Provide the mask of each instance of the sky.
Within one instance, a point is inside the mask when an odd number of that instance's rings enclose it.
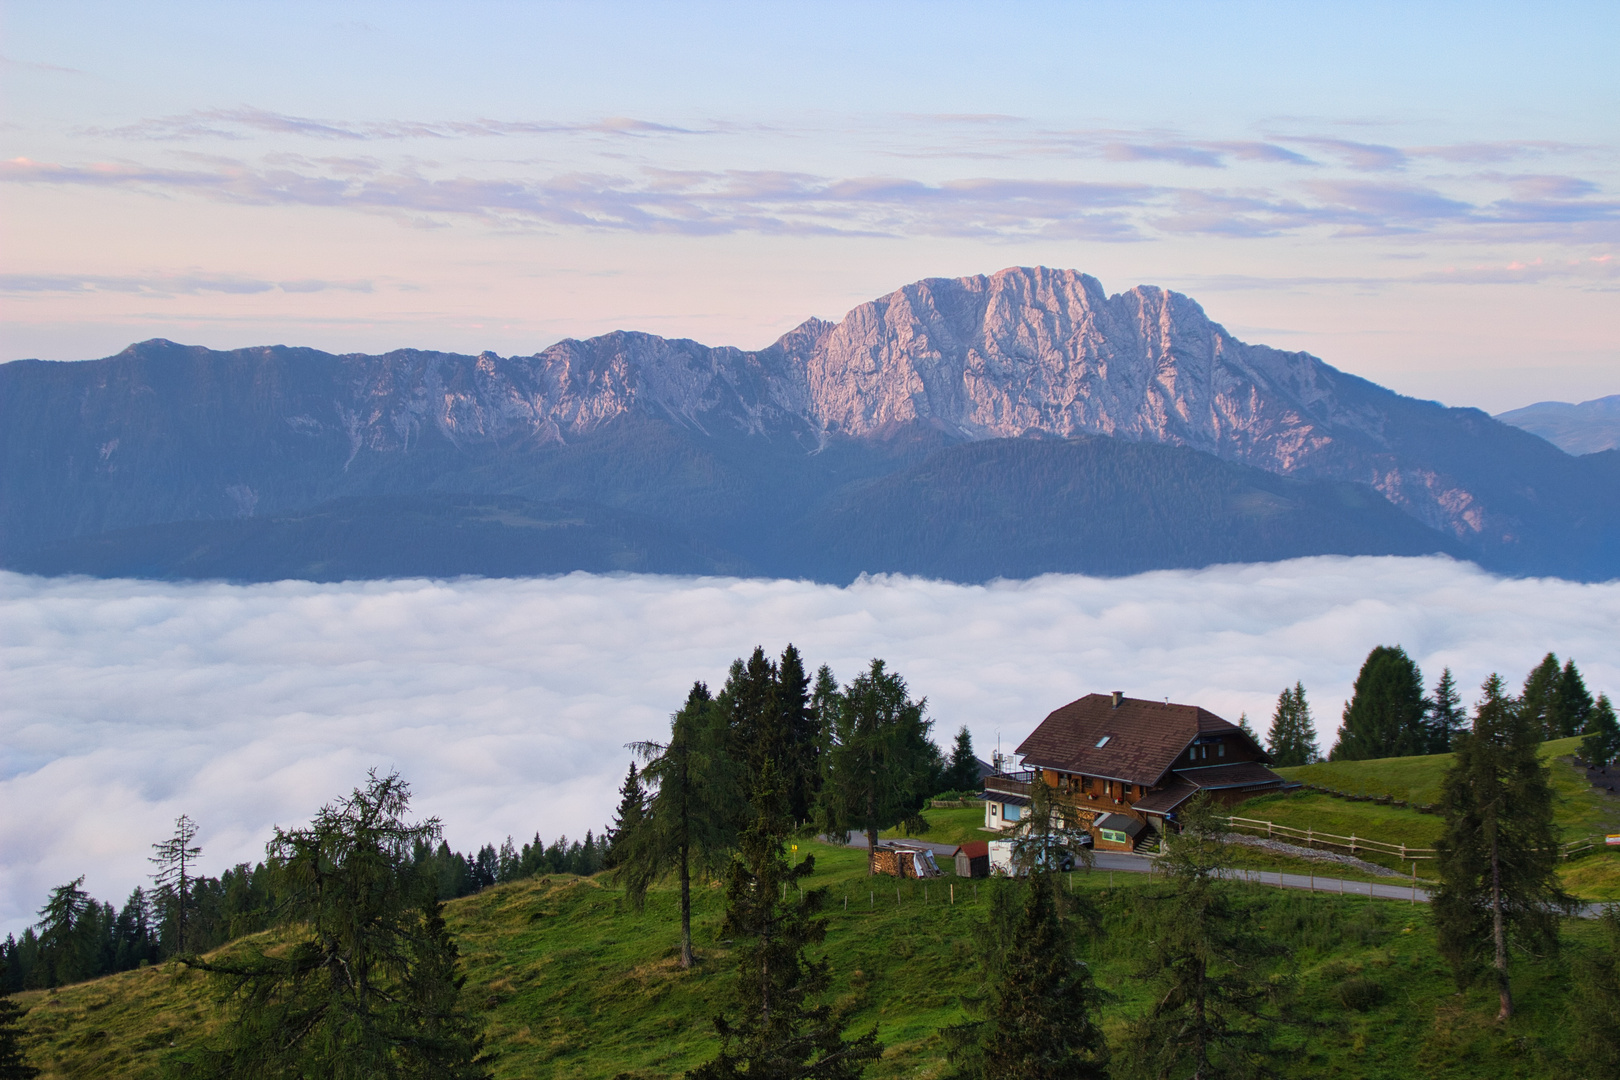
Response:
[[[367,353],[402,347],[529,355],[562,338],[629,328],[754,349],[812,316],[831,318],[913,280],[1041,263],[1091,272],[1112,292],[1152,283],[1187,293],[1242,339],[1313,354],[1405,393],[1492,410],[1620,393],[1620,4],[1131,4],[141,3],[6,0],[0,25],[0,358],[87,359],[154,336],[221,349],[279,343]]]
[[[223,585],[37,578],[0,572],[0,935],[22,930],[51,888],[84,874],[92,896],[119,903],[147,879],[149,850],[184,812],[199,822],[205,874],[261,858],[273,826],[295,827],[364,780],[367,769],[396,770],[414,787],[416,812],[439,817],[458,851],[505,839],[578,837],[609,822],[630,756],[625,743],[662,736],[694,679],[721,685],[730,662],[760,644],[775,656],[790,642],[846,683],[879,656],[923,699],[942,745],[966,724],[980,756],[1014,749],[1048,712],[1086,693],[1112,690],[1200,705],[1265,732],[1280,690],[1302,681],[1323,750],[1328,749],[1360,663],[1376,644],[1402,644],[1432,687],[1448,666],[1469,705],[1492,670],[1516,689],[1547,649],[1577,662],[1593,691],[1620,692],[1620,585],[1496,577],[1449,558],[1321,558],[1102,579],[1063,575],[975,586],[897,577],[864,578],[847,587],[780,581],[574,574],[550,579]]]

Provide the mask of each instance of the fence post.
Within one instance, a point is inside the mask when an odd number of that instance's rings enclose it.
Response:
[[[1314,834],[1312,828],[1308,826],[1307,833],[1307,847],[1314,847],[1314,843],[1313,838]]]
[[[1349,839],[1350,839],[1350,852],[1353,856],[1356,852],[1356,837],[1353,831]]]

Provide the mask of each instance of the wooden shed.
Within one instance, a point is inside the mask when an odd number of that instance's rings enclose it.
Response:
[[[977,878],[989,876],[989,841],[973,841],[959,846],[954,853],[955,874],[960,877]]]

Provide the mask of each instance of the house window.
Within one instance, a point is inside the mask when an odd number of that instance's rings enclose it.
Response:
[[[1117,830],[1105,829],[1100,829],[1099,834],[1103,841],[1122,845],[1128,843],[1128,837],[1125,832]]]
[[[1102,748],[1109,742],[1112,736],[1110,735],[1105,735],[1095,743],[1095,748]]]
[[[1217,757],[1225,757],[1225,745],[1224,742],[1217,744]]]
[[[1003,814],[1003,819],[1009,821],[1017,821],[1021,819],[1021,810],[1018,806],[1009,804],[1005,806]]]

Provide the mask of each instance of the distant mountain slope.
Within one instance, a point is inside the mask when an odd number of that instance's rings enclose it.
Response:
[[[1620,395],[1612,395],[1575,404],[1549,401],[1498,414],[1496,419],[1540,436],[1569,454],[1580,455],[1620,448]]]
[[[1451,536],[1471,558],[1498,570],[1599,579],[1620,574],[1620,482],[1612,465],[1567,455],[1541,439],[1475,411],[1405,398],[1304,355],[1238,343],[1188,298],[1145,286],[1111,297],[1084,274],[1035,268],[962,279],[927,279],[855,309],[837,324],[812,319],[764,350],[746,351],[628,332],[557,344],[531,357],[468,356],[405,350],[372,357],[279,347],[217,352],[151,340],[97,362],[0,364],[0,561],[71,539],[162,523],[293,515],[347,496],[506,494],[544,505],[571,500],[632,513],[768,572],[802,573],[772,556],[786,523],[806,521],[822,506],[839,521],[863,520],[851,492],[954,446],[990,440],[1103,436],[1131,443],[1185,448],[1294,479],[1368,485],[1414,520]],[[1204,543],[1234,558],[1261,558],[1268,548],[1233,517],[1231,546],[1212,532]],[[1212,512],[1180,486],[1187,521]],[[1305,518],[1327,507],[1306,501],[1293,519],[1306,533]],[[1412,537],[1387,532],[1386,550],[1405,549]],[[985,576],[957,560],[952,575]],[[1149,467],[1138,487],[1162,482]]]
[[[574,571],[685,574],[739,573],[747,568],[738,561],[707,549],[673,527],[587,503],[538,504],[510,496],[409,496],[348,497],[307,510],[266,517],[150,525],[61,542],[11,560],[11,569],[48,575],[76,573],[102,577],[260,581],[291,579],[334,581],[373,578],[554,575]]]
[[[507,495],[391,495],[342,498],[304,511],[226,520],[172,522],[57,542],[10,559],[10,568],[32,573],[163,578],[342,580],[367,577],[532,576],[572,571],[763,574],[845,583],[865,572],[896,572],[969,581],[1067,571],[1116,576],[1151,569],[1324,554],[1463,554],[1460,543],[1407,517],[1365,485],[1284,478],[1182,448],[1082,436],[1072,440],[993,440],[947,447],[885,476],[826,487],[814,501],[765,514],[754,528],[712,529],[696,514],[685,523],[709,535],[701,541],[670,519],[658,520],[582,501],[542,504]],[[755,494],[745,504],[757,513],[767,501]],[[704,488],[683,488],[701,502]]]
[[[1224,562],[1268,561],[1318,554],[1466,555],[1463,544],[1408,517],[1363,484],[1288,479],[1182,448],[1084,436],[1069,440],[994,440],[951,446],[912,466],[845,492],[783,539],[783,549],[823,580],[848,580],[863,570],[939,576],[962,581],[1029,577],[1052,571],[1124,576],[1157,568],[1199,567]]]

